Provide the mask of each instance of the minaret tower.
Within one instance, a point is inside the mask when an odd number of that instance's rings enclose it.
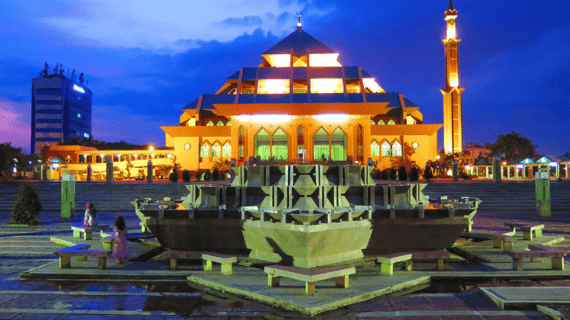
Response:
[[[445,89],[440,89],[443,95],[444,121],[444,150],[446,154],[455,153],[461,153],[463,140],[462,119],[462,94],[465,89],[460,87],[459,80],[459,71],[458,44],[461,40],[456,38],[456,26],[457,10],[454,9],[452,0],[450,0],[448,11],[445,12],[445,19],[447,22],[447,28],[446,39],[442,40],[445,46],[446,70],[446,85]]]

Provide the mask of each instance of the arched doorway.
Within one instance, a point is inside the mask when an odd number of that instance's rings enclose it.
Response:
[[[272,159],[280,161],[288,161],[288,140],[287,136],[284,131],[279,127],[278,130],[273,134],[272,139]]]
[[[316,161],[320,161],[324,159],[330,159],[329,148],[329,134],[321,127],[315,134],[313,137],[313,159]]]
[[[259,157],[262,160],[269,160],[270,158],[270,137],[268,133],[263,128],[255,135],[254,139],[255,157]]]
[[[337,161],[344,161],[347,159],[346,144],[346,134],[338,127],[333,133],[331,139],[331,146],[332,160]]]

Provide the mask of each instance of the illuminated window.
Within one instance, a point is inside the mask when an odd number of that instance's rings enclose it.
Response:
[[[311,67],[337,67],[342,65],[337,61],[339,54],[337,53],[333,53],[331,54],[310,54],[309,57],[309,63]]]
[[[373,93],[381,93],[385,92],[378,84],[375,80],[374,78],[363,78],[363,85],[366,91],[366,92]]]
[[[371,119],[371,125],[375,125],[376,123],[375,124],[374,120]]]
[[[257,94],[290,94],[290,79],[274,79],[266,80],[259,80],[258,85],[258,89]]]
[[[411,124],[416,124],[416,120],[412,117],[408,115],[406,121],[407,119],[406,124],[410,125]]]
[[[288,139],[286,135],[280,127],[272,137],[272,158],[275,160],[288,160]]]
[[[343,93],[342,79],[310,79],[311,89],[311,93]]]
[[[212,147],[212,157],[220,157],[221,153],[221,148],[219,144],[217,143],[215,143]]]
[[[397,140],[392,146],[392,155],[395,156],[402,156],[402,146]]]
[[[209,121],[207,124],[207,126],[214,126],[214,125],[213,121]]]
[[[413,148],[415,149],[419,148],[419,143],[418,142],[414,142],[412,145]]]
[[[380,154],[380,148],[379,144],[375,141],[374,140],[371,144],[371,156],[379,156]]]
[[[238,129],[238,152],[240,161],[245,161],[245,146],[246,142],[245,129],[242,125]]]
[[[210,146],[206,143],[204,143],[200,148],[200,158],[210,157]]]
[[[381,148],[381,152],[382,156],[391,156],[391,145],[386,141],[382,144]]]
[[[380,125],[385,125],[385,124],[384,120],[379,120],[377,124]]]
[[[331,146],[332,160],[337,161],[345,161],[347,156],[346,151],[346,134],[339,128],[337,128],[332,135]]]
[[[314,160],[319,161],[329,158],[329,136],[327,132],[321,127],[313,137],[314,155]]]
[[[227,121],[226,126],[230,126],[231,124],[231,119]]]
[[[307,67],[307,56],[305,55],[301,55],[303,56],[293,56],[293,67]]]
[[[266,129],[262,129],[255,135],[254,142],[255,152],[255,156],[260,158],[262,160],[269,160],[270,158],[270,138],[269,134],[264,130]]]
[[[215,124],[218,126],[224,126],[224,124],[221,120],[217,122],[219,123]]]
[[[395,125],[395,121],[391,119],[391,120],[388,121],[388,125]]]
[[[291,65],[291,55],[289,54],[273,54],[269,55],[262,55],[263,57],[271,67],[290,67]]]
[[[223,145],[222,149],[222,153],[223,157],[231,157],[231,145],[227,142]]]

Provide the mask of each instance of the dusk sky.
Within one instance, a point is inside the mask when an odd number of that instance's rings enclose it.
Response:
[[[444,12],[450,4],[448,0],[368,1],[303,0],[123,1],[100,0],[3,0],[0,12],[0,143],[10,141],[28,153],[30,147],[31,79],[37,77],[47,61],[52,73],[56,63],[61,63],[66,71],[84,72],[87,85],[93,92],[93,135],[96,140],[111,142],[124,140],[130,143],[164,145],[164,133],[159,127],[177,125],[183,108],[203,94],[214,93],[225,83],[225,79],[243,67],[256,67],[262,60],[261,53],[296,29],[296,12],[303,12],[302,21],[304,30],[340,54],[339,62],[346,66],[359,66],[373,76],[386,92],[399,92],[419,106],[426,124],[443,124],[442,95],[439,90],[445,86],[445,62],[443,40],[445,32]],[[459,40],[460,85],[466,89],[463,96],[463,119],[464,141],[480,143],[495,142],[498,135],[516,131],[537,145],[539,153],[552,157],[570,151],[569,121],[570,77],[570,5],[567,1],[527,0],[453,0],[458,11],[457,30]],[[441,150],[443,130],[438,132]]]

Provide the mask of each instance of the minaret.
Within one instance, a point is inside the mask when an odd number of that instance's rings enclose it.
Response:
[[[447,28],[446,39],[442,40],[445,46],[446,70],[446,85],[445,89],[441,89],[443,96],[444,118],[444,150],[446,154],[455,153],[461,153],[463,140],[462,119],[462,94],[465,89],[460,87],[459,78],[458,44],[460,40],[456,38],[456,26],[457,10],[454,9],[452,0],[450,0],[449,6],[449,10],[445,12],[445,19],[447,22]]]

